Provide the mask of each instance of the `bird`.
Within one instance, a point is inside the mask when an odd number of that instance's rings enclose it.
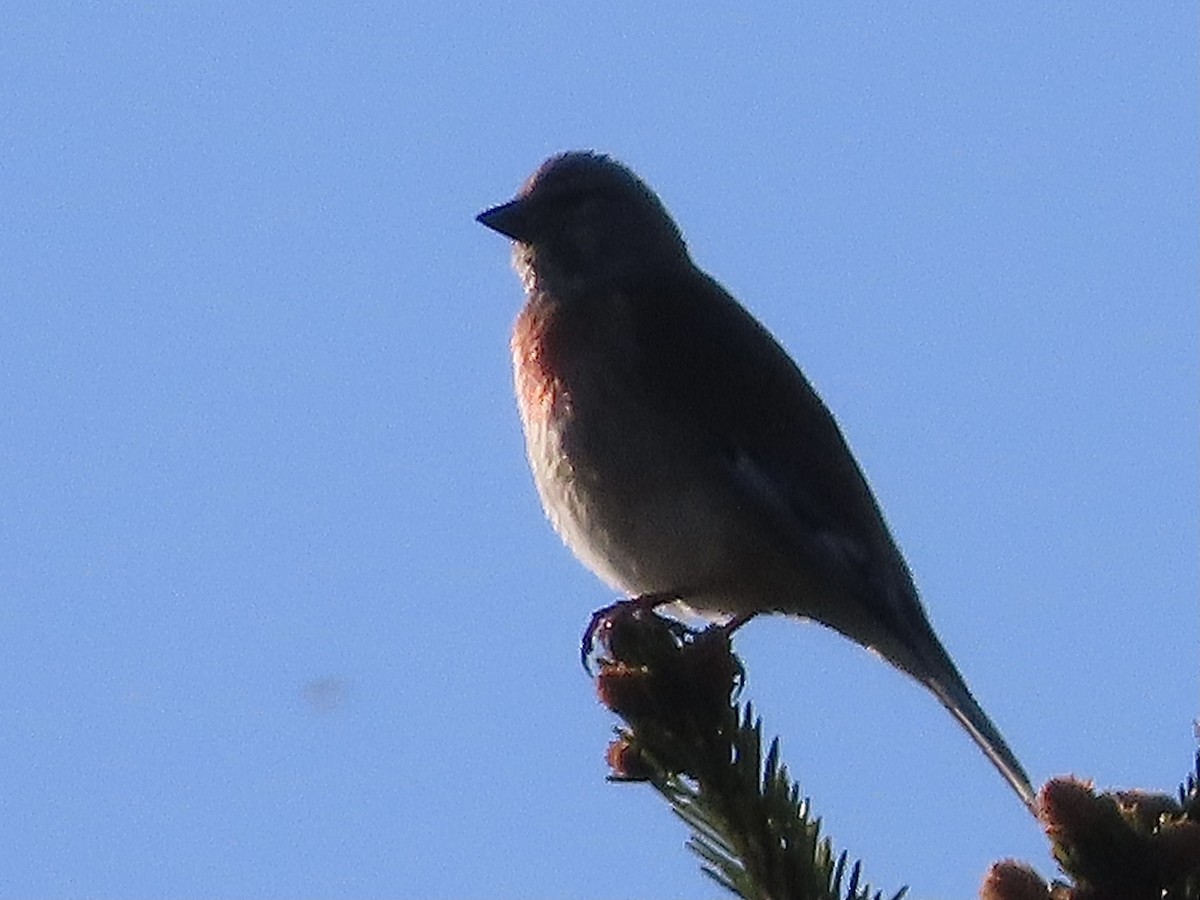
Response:
[[[780,613],[820,623],[874,652],[927,688],[966,731],[1035,817],[1037,800],[1027,773],[976,699],[929,622],[908,566],[834,417],[786,350],[753,315],[693,261],[680,229],[656,193],[628,167],[599,152],[579,150],[556,154],[541,164],[510,201],[481,212],[476,221],[511,240],[513,262],[526,296],[510,336],[515,386],[530,467],[544,511],[557,533],[583,564],[616,590],[654,605],[672,601],[703,617],[739,625],[761,613]]]

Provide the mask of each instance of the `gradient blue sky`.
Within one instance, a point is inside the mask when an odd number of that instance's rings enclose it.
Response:
[[[687,833],[644,787],[606,785],[603,755],[612,724],[578,666],[577,641],[591,611],[614,598],[567,554],[543,520],[526,470],[511,390],[506,336],[520,299],[505,242],[472,221],[481,208],[505,200],[544,156],[564,148],[599,148],[629,163],[663,195],[700,262],[749,306],[796,356],[838,416],[915,571],[933,620],[972,686],[1037,781],[1068,771],[1111,785],[1173,790],[1192,762],[1200,636],[1200,362],[1197,15],[1192,3],[937,3],[659,4],[7,4],[0,39],[0,461],[0,897],[719,898],[682,846]],[[964,734],[926,693],[865,653],[812,625],[756,621],[738,636],[752,697],[838,845],[863,858],[873,884],[935,898],[972,897],[989,861],[1015,855],[1054,873],[1037,828]]]

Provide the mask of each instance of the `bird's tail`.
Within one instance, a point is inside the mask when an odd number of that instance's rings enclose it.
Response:
[[[1034,816],[1038,816],[1036,796],[1028,776],[997,728],[975,699],[959,674],[950,662],[950,670],[943,677],[933,676],[920,679],[965,729]]]
[[[934,632],[920,605],[910,578],[906,578],[907,596],[891,606],[900,612],[885,631],[888,637],[897,639],[883,649],[886,658],[926,686],[963,727],[1032,814],[1037,817],[1036,794],[1027,774],[995,725],[974,697],[953,661]]]

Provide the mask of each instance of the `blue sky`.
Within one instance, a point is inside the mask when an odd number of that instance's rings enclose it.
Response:
[[[697,260],[757,314],[793,353],[838,416],[914,569],[931,617],[973,688],[1037,781],[1071,771],[1104,785],[1174,790],[1195,752],[1200,571],[1197,18],[1191,4],[727,4],[372,4],[17,4],[7,6],[0,38],[0,192],[0,690],[0,897],[721,897],[682,847],[686,832],[643,787],[606,785],[603,755],[612,724],[578,666],[577,641],[591,611],[614,598],[559,545],[536,505],[512,399],[506,335],[521,300],[504,241],[472,221],[555,150],[595,147],[627,162],[656,188],[681,225]],[[753,699],[838,846],[864,858],[871,882],[924,897],[972,897],[989,861],[1016,855],[1054,873],[1036,826],[963,733],[925,692],[852,645],[809,624],[756,620],[737,636]]]

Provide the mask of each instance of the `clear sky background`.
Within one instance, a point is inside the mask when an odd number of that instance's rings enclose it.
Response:
[[[645,787],[606,784],[603,757],[612,724],[578,665],[578,639],[591,611],[614,598],[560,546],[536,505],[511,394],[507,331],[521,300],[505,241],[473,222],[555,150],[595,147],[627,162],[662,194],[699,261],[766,323],[801,363],[840,420],[914,569],[937,630],[1036,781],[1071,771],[1105,785],[1174,790],[1191,765],[1200,694],[1200,361],[1197,18],[1193,3],[928,3],[656,4],[658,3],[7,4],[0,47],[0,897],[669,898],[722,896],[682,846],[687,833]],[[1015,855],[1055,872],[1037,827],[962,731],[926,692],[854,646],[810,624],[756,620],[737,636],[753,699],[838,846],[864,858],[873,884],[933,898],[972,897],[989,862]]]

